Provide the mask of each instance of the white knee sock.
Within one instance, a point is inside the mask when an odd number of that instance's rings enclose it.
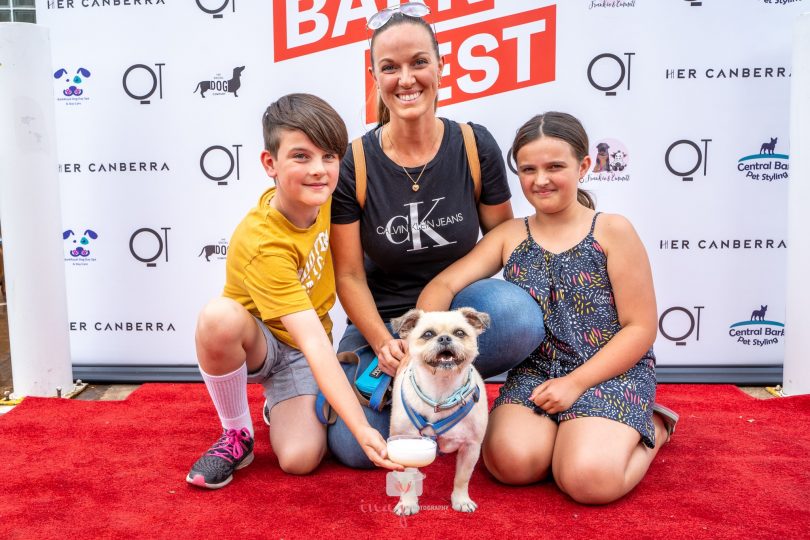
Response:
[[[249,410],[247,396],[247,368],[245,363],[232,373],[217,376],[208,374],[200,369],[202,376],[221,421],[223,428],[228,429],[236,429],[247,428],[252,437],[254,433],[252,421]]]

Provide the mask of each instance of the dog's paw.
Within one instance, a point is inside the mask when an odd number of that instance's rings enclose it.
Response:
[[[394,507],[393,511],[396,515],[401,516],[409,516],[418,513],[420,508],[418,503],[408,503],[401,501]]]
[[[470,513],[474,512],[477,508],[477,504],[471,499],[467,496],[451,496],[452,504],[452,508],[456,511],[461,512]]]

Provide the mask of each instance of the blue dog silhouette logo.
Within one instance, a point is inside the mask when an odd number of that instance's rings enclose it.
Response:
[[[74,75],[70,75],[68,71],[64,68],[61,68],[54,73],[54,78],[58,80],[63,78],[68,85],[67,87],[63,89],[63,94],[68,97],[73,96],[81,96],[84,91],[80,86],[85,80],[91,76],[90,71],[80,66],[76,71]]]
[[[766,305],[761,305],[759,310],[755,310],[752,312],[750,320],[753,321],[759,320],[760,321],[764,321],[765,314],[767,310],[768,306]]]
[[[98,235],[92,230],[88,229],[79,237],[71,230],[67,230],[63,232],[63,240],[67,241],[71,244],[70,255],[74,257],[87,257],[90,255],[90,251],[86,248],[90,243],[91,240],[97,239]]]
[[[762,144],[760,150],[760,154],[764,155],[767,154],[774,154],[774,152],[777,141],[778,138],[770,138],[770,142],[766,142]]]

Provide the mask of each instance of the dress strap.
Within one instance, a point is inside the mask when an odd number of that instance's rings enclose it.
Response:
[[[591,228],[589,234],[591,235],[594,233],[597,217],[602,213],[600,212],[596,212],[593,218]]]
[[[524,218],[524,223],[526,228],[527,234],[528,239],[532,241],[534,241],[534,240],[531,233],[529,225],[529,217],[527,216],[525,217]]]

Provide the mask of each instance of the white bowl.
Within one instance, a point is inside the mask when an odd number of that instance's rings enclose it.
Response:
[[[427,437],[406,435],[396,435],[388,438],[387,443],[388,459],[405,467],[423,467],[429,465],[435,460],[437,451],[437,446],[435,441]]]

